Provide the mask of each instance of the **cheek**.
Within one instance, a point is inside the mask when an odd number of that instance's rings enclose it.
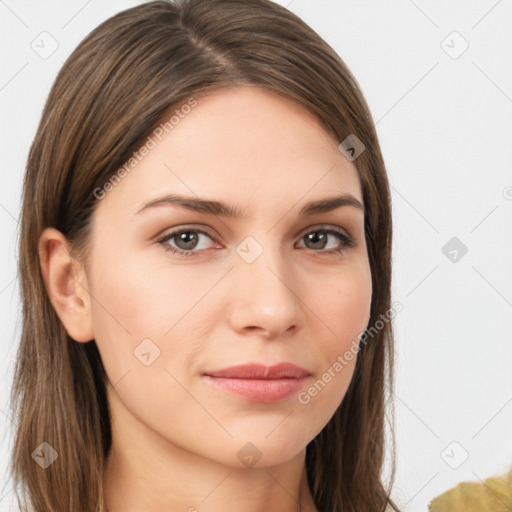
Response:
[[[321,290],[317,288],[313,310],[321,320],[325,328],[323,338],[327,354],[331,359],[348,349],[354,340],[358,343],[360,336],[367,326],[371,309],[372,289],[371,272],[368,263],[362,261],[360,265],[355,265],[342,269],[336,279],[332,279],[330,285]]]
[[[332,382],[329,386],[344,393],[349,384],[355,366],[361,336],[368,324],[371,309],[372,289],[371,272],[368,264],[364,261],[359,265],[354,265],[343,270],[335,284],[327,290],[321,299],[323,306],[318,310],[323,312],[322,319],[329,328],[323,339],[323,368],[321,369],[323,381]],[[340,358],[344,359],[340,367]]]
[[[343,290],[337,290],[335,301],[338,313],[333,311],[335,330],[340,335],[340,339],[344,341],[343,345],[351,344],[352,340],[359,340],[359,336],[367,326],[370,314],[372,293],[371,283],[371,279],[351,279],[346,282]]]
[[[127,250],[119,250],[117,254],[129,254],[114,258],[108,258],[109,251],[105,243],[103,256],[96,260],[91,287],[93,319],[95,337],[107,371],[112,381],[121,376],[129,369],[139,366],[138,355],[150,353],[149,359],[155,358],[151,366],[177,369],[191,347],[193,337],[200,338],[204,330],[205,304],[210,302],[201,300],[220,277],[199,266],[170,265],[164,257],[155,262]]]
[[[115,390],[117,405],[117,414],[124,414],[124,408],[143,423],[150,421],[157,423],[154,412],[159,410],[162,417],[161,430],[165,432],[172,419],[163,411],[189,410],[193,405],[188,394],[179,383],[189,389],[190,385],[184,372],[186,356],[192,345],[192,336],[198,332],[193,323],[196,317],[191,309],[207,289],[204,282],[192,280],[193,286],[186,286],[188,276],[179,267],[174,271],[166,270],[157,264],[147,264],[135,255],[110,261],[106,257],[96,266],[91,294],[95,297],[92,304],[95,339],[109,380]]]
[[[351,382],[357,360],[360,338],[368,324],[371,307],[372,289],[371,272],[368,264],[363,261],[360,265],[353,265],[342,270],[326,289],[321,291],[316,287],[316,295],[308,295],[314,298],[314,305],[311,309],[320,320],[314,322],[316,329],[313,336],[315,341],[311,346],[318,364],[315,379],[297,398],[299,403],[312,416],[325,425],[342,401]]]
[[[168,324],[162,316],[162,304],[152,276],[144,267],[137,266],[133,258],[118,255],[127,253],[123,250],[115,251],[106,243],[101,245],[103,250],[100,258],[96,253],[91,283],[92,314],[95,339],[99,349],[107,372],[113,383],[138,364],[134,351],[145,339],[153,340],[154,347],[146,341],[142,347],[149,348],[153,358],[158,354],[160,342],[155,339],[162,337],[163,324]]]

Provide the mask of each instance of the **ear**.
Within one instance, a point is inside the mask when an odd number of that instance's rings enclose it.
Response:
[[[69,249],[69,244],[65,236],[59,231],[53,228],[46,228],[40,236],[38,248],[41,269],[49,299],[69,336],[78,342],[90,342],[94,337],[92,325],[91,304],[86,274],[82,264],[71,257]]]

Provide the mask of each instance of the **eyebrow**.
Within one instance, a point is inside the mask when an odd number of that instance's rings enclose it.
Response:
[[[244,211],[235,206],[229,205],[225,203],[213,200],[209,200],[191,196],[186,196],[174,194],[169,194],[153,200],[145,204],[137,213],[138,214],[151,208],[164,204],[176,204],[184,208],[197,212],[211,214],[223,217],[234,218],[246,217]],[[317,214],[331,211],[340,207],[347,206],[353,207],[364,211],[364,205],[356,198],[350,194],[343,195],[309,202],[304,205],[298,214],[300,218]]]

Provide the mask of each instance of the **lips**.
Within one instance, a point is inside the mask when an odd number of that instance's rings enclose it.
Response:
[[[267,380],[289,378],[299,379],[310,375],[310,372],[305,369],[291,363],[282,363],[272,366],[268,366],[261,364],[252,364],[235,366],[219,370],[206,372],[205,375],[213,377]]]
[[[310,372],[305,369],[290,363],[282,363],[272,366],[268,366],[260,364],[252,364],[235,366],[221,370],[209,371],[203,374],[205,381],[216,389],[221,390],[249,401],[263,403],[276,403],[290,398],[301,390],[309,380]]]

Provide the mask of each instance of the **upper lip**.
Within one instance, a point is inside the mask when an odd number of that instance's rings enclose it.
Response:
[[[212,377],[235,378],[258,379],[263,379],[300,378],[310,375],[309,371],[291,363],[284,362],[271,366],[267,366],[263,364],[250,364],[234,366],[219,370],[206,372],[204,374]]]

